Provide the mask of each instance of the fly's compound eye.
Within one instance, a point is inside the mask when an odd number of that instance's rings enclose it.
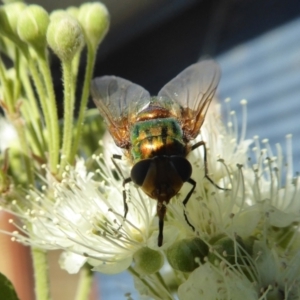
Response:
[[[138,162],[132,167],[131,172],[131,178],[133,182],[139,186],[142,186],[145,179],[147,175],[151,163],[151,159],[146,159]]]
[[[191,177],[192,171],[192,167],[190,163],[186,158],[179,156],[171,156],[170,161],[171,159],[172,164],[176,170],[183,182],[185,182]]]

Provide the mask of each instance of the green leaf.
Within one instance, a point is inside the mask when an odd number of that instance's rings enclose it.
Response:
[[[11,300],[19,300],[19,299],[13,286],[10,280],[5,276],[1,273],[0,274],[0,299]]]

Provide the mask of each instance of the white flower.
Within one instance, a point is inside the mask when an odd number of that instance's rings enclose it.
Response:
[[[293,178],[292,171],[292,163],[291,154],[288,152],[288,161],[284,160],[280,146],[281,145],[277,145],[278,155],[274,156],[266,139],[262,141],[264,146],[262,149],[257,137],[255,137],[255,146],[253,149],[257,161],[254,165],[249,167],[244,171],[245,183],[247,186],[247,202],[253,205],[256,203],[260,205],[260,209],[267,217],[270,225],[278,227],[284,227],[288,226],[293,222],[300,222],[300,202],[296,200],[300,198],[300,192],[299,185],[300,181],[299,177]],[[291,135],[287,135],[287,144],[291,144]],[[281,177],[285,174],[285,178]]]
[[[275,248],[270,248],[265,244],[261,242],[256,242],[254,245],[254,251],[257,255],[253,263],[255,266],[257,274],[257,281],[256,287],[259,288],[259,294],[263,300],[267,295],[267,299],[299,299],[300,295],[300,291],[299,287],[300,281],[300,252],[298,249],[294,255],[288,253],[282,254]],[[299,239],[299,235],[298,233],[297,239]]]
[[[281,257],[276,251],[276,249],[271,249],[265,244],[261,242],[255,242],[253,249],[254,254],[252,258],[248,257],[248,264],[230,264],[224,259],[217,267],[208,261],[193,271],[185,282],[179,286],[178,293],[180,300],[191,299],[197,299],[200,297],[204,299],[228,299],[237,300],[242,299],[253,300],[257,299],[261,300],[266,299],[299,299],[300,293],[299,288],[300,278],[299,274],[300,270],[300,251],[294,257]]]
[[[257,300],[257,294],[251,282],[230,268],[227,268],[225,264],[222,265],[222,268],[218,269],[208,263],[201,266],[190,274],[188,280],[179,287],[178,292],[179,298],[180,300],[199,299],[225,299],[238,300],[243,299],[252,300]]]
[[[94,160],[99,165],[95,174],[87,173],[82,161],[78,161],[75,169],[68,167],[62,182],[58,182],[48,173],[47,178],[48,185],[43,187],[44,193],[34,190],[30,191],[27,196],[27,209],[23,208],[24,204],[14,201],[15,213],[29,226],[18,229],[30,235],[27,237],[15,232],[14,237],[24,243],[48,250],[55,249],[61,249],[66,250],[60,261],[61,266],[71,273],[76,273],[85,262],[91,264],[95,270],[105,273],[117,273],[126,269],[131,265],[134,253],[142,247],[149,246],[158,238],[153,231],[152,222],[155,215],[156,207],[155,201],[141,195],[139,190],[131,185],[127,193],[129,210],[125,221],[123,221],[124,210],[123,205],[122,182],[106,165],[101,157],[94,156]]]
[[[212,111],[207,117],[201,131],[201,135],[207,146],[208,170],[212,180],[221,187],[230,188],[226,191],[221,190],[204,178],[204,172],[203,149],[195,149],[192,154],[193,176],[198,184],[192,196],[184,209],[182,201],[192,186],[185,185],[177,199],[168,206],[169,215],[167,224],[176,225],[180,231],[179,236],[183,239],[187,237],[197,237],[208,246],[207,258],[203,260],[203,246],[195,257],[190,256],[190,260],[195,259],[199,261],[200,265],[179,288],[180,299],[195,299],[200,297],[204,299],[268,299],[273,296],[277,299],[286,298],[299,299],[300,292],[298,286],[300,279],[300,253],[299,249],[300,237],[299,231],[300,205],[298,200],[300,196],[299,178],[292,178],[292,161],[289,157],[284,187],[282,177],[286,166],[278,145],[278,157],[274,156],[266,140],[262,141],[263,148],[255,136],[255,155],[254,162],[248,159],[251,141],[242,139],[238,142],[235,131],[230,126],[226,128]],[[219,163],[216,158],[222,158]]]
[[[242,165],[247,165],[248,161],[248,149],[253,140],[246,140],[242,138],[238,141],[236,129],[230,123],[226,128],[220,118],[220,108],[218,104],[213,103],[215,107],[209,111],[203,124],[199,138],[206,143],[208,174],[215,184],[227,189],[226,191],[218,188],[205,178],[204,148],[200,147],[194,150],[189,156],[193,169],[192,177],[197,183],[196,188],[191,198],[186,205],[185,212],[188,219],[192,226],[194,226],[196,235],[211,235],[225,232],[230,235],[237,234],[242,237],[251,235],[260,218],[259,206],[245,204],[245,191]],[[177,226],[183,225],[187,231],[191,234],[191,228],[186,221],[183,212],[184,208],[182,204],[183,199],[188,193],[192,185],[185,184],[176,200],[168,206],[174,217]],[[244,107],[246,102],[242,102]],[[181,220],[180,224],[176,221]]]
[[[200,147],[191,152],[188,157],[193,169],[192,177],[197,184],[185,208],[183,202],[193,186],[187,183],[168,205],[164,230],[164,242],[161,248],[157,246],[158,228],[156,214],[156,201],[149,198],[131,182],[125,185],[129,211],[124,221],[123,180],[129,176],[130,168],[121,161],[116,162],[123,175],[118,173],[110,159],[117,149],[111,142],[105,148],[105,154],[86,161],[78,160],[75,168],[68,167],[61,183],[57,181],[47,172],[44,188],[30,190],[24,203],[14,201],[14,211],[27,226],[12,234],[16,240],[45,249],[64,249],[60,264],[71,273],[75,273],[87,262],[96,271],[113,274],[128,269],[135,278],[136,286],[140,293],[155,299],[189,299],[283,299],[300,299],[300,229],[299,178],[292,178],[292,159],[288,159],[285,181],[281,180],[285,163],[278,146],[278,155],[274,156],[266,140],[259,142],[257,136],[250,140],[245,140],[245,124],[240,139],[233,119],[225,127],[219,118],[219,106],[213,102],[201,130],[201,134],[195,142],[202,140],[206,143],[208,180],[205,176],[204,147]],[[93,173],[86,171],[86,165],[97,164],[97,170]],[[254,159],[248,160],[251,155],[249,147],[254,140]],[[156,265],[150,270],[152,256],[157,258]],[[162,252],[167,259],[164,266]],[[243,107],[246,111],[246,101],[242,101]],[[230,117],[235,118],[235,114],[230,111]]]

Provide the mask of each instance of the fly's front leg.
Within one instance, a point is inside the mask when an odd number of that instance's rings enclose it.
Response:
[[[124,215],[123,220],[126,220],[126,218],[128,211],[128,205],[126,200],[127,198],[125,187],[126,184],[131,182],[132,181],[131,177],[126,178],[125,179],[121,170],[117,164],[115,160],[116,159],[122,160],[122,156],[120,155],[114,154],[112,158],[111,158],[114,165],[119,173],[123,179],[123,185],[122,183],[123,189],[123,193],[122,191],[123,197]],[[122,226],[121,224],[118,229],[119,230]]]
[[[188,194],[186,196],[184,200],[183,199],[183,204],[185,208],[186,206],[186,205],[190,198],[192,194],[195,189],[196,185],[196,181],[195,181],[191,178],[190,178],[186,181],[189,182],[192,186],[192,187]],[[184,211],[184,215],[185,219],[188,224],[193,230],[194,231],[195,231],[195,227],[190,223],[187,217],[185,210]]]
[[[207,151],[206,146],[204,141],[199,141],[191,147],[191,151],[192,151],[197,148],[201,146],[205,147],[204,148],[204,164],[205,172],[205,176],[213,185],[219,189],[224,190],[229,190],[225,188],[223,188],[218,185],[209,177],[208,173],[207,156]]]
[[[126,184],[132,181],[132,180],[129,176],[129,178],[124,179],[123,184],[123,201],[124,211],[124,215],[123,219],[126,220],[126,218],[128,211],[128,205],[126,199],[127,197],[125,187]]]
[[[113,156],[111,158],[112,161],[119,174],[120,174],[124,181],[124,179],[125,179],[123,174],[120,168],[117,164],[115,160],[115,159],[122,160],[122,156],[117,154],[113,154]]]

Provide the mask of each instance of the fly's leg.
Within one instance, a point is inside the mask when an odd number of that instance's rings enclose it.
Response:
[[[207,151],[206,146],[204,141],[199,141],[191,147],[191,151],[192,151],[197,148],[201,146],[205,147],[204,148],[204,160],[205,176],[209,181],[211,183],[217,188],[223,190],[229,190],[225,188],[223,188],[218,185],[209,177],[208,173],[207,156]]]
[[[205,176],[209,181],[211,183],[216,187],[219,189],[224,190],[228,190],[228,189],[220,187],[210,178],[208,174],[207,157],[207,151],[206,146],[204,141],[199,141],[191,147],[191,151],[201,146],[205,147],[204,148],[204,160]],[[191,178],[190,178],[186,181],[192,185],[192,187],[188,194],[186,196],[183,202],[185,208],[190,198],[196,187],[196,181]],[[191,228],[195,231],[195,228],[189,221],[185,211],[184,212],[184,216],[186,221]]]
[[[195,181],[191,178],[190,178],[186,181],[189,182],[192,186],[192,187],[188,194],[186,196],[184,200],[183,199],[183,204],[185,208],[188,202],[192,194],[195,189],[196,185],[196,181]],[[193,231],[195,231],[195,227],[190,223],[186,214],[185,209],[184,211],[184,217],[189,226],[191,227]]]
[[[125,179],[123,174],[120,168],[117,164],[115,160],[117,159],[118,160],[122,160],[122,156],[117,154],[113,154],[113,157],[112,155],[111,159],[114,165],[117,170],[117,171],[121,176],[123,179],[123,180]]]
[[[120,155],[114,154],[112,158],[111,158],[114,165],[119,173],[123,179],[123,184],[122,182],[123,189],[123,193],[122,191],[123,196],[123,200],[124,212],[123,220],[126,220],[126,218],[128,211],[128,205],[126,200],[127,198],[125,187],[126,184],[131,182],[132,181],[131,177],[125,178],[121,170],[117,164],[115,160],[116,159],[117,159],[121,160],[122,158]],[[122,226],[121,224],[118,229],[119,231]]]

